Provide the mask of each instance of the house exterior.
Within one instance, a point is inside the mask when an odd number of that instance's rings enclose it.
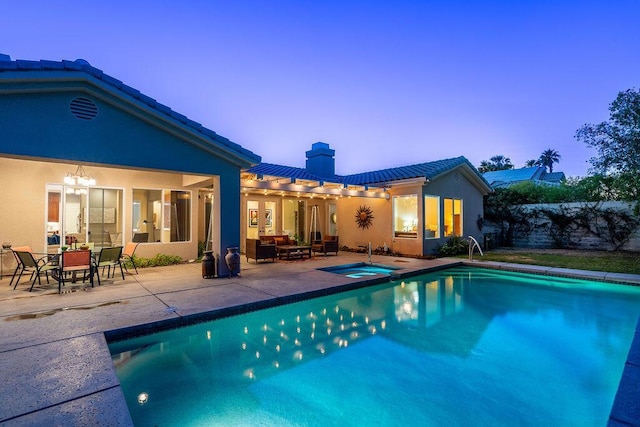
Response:
[[[326,143],[316,142],[306,154],[306,168],[300,168],[264,163],[245,169],[241,176],[242,211],[241,241],[262,236],[287,234],[297,240],[309,242],[316,232],[326,235],[338,235],[340,245],[355,248],[371,245],[373,249],[388,247],[392,252],[408,255],[431,255],[452,236],[472,236],[480,241],[482,235],[480,218],[483,214],[483,196],[492,191],[491,187],[473,165],[465,157],[460,157],[350,175],[335,175],[335,152]]]
[[[556,172],[550,173],[546,172],[546,167],[537,166],[531,167],[515,169],[485,172],[483,175],[484,179],[494,188],[505,188],[523,182],[530,182],[541,185],[550,185],[555,186],[559,185],[566,180],[564,172]]]
[[[62,246],[88,242],[98,247],[121,245],[132,240],[141,241],[136,254],[147,258],[162,253],[192,259],[197,257],[199,241],[207,242],[208,249],[224,256],[227,247],[239,246],[240,224],[240,171],[260,163],[260,157],[95,68],[85,61],[22,61],[0,54],[0,166],[3,181],[0,208],[0,241],[9,242],[15,246],[29,245],[37,252],[55,252]],[[1,262],[8,263],[14,260],[4,255]],[[226,266],[220,262],[221,273],[226,274]]]
[[[327,143],[316,142],[308,152],[305,169],[259,162],[260,157],[82,61],[23,61],[0,55],[0,167],[3,172],[2,201],[0,205],[0,241],[17,246],[30,245],[36,252],[53,253],[64,247],[90,243],[96,248],[120,245],[132,240],[141,242],[136,253],[144,257],[164,254],[196,259],[199,241],[218,255],[224,255],[227,247],[244,247],[245,238],[286,234],[308,243],[316,233],[339,236],[341,247],[387,247],[394,252],[409,255],[430,255],[452,235],[482,237],[478,219],[482,214],[482,199],[492,188],[464,157],[436,161],[351,175],[336,175],[334,153]],[[3,265],[13,263],[11,257],[2,256]],[[224,263],[219,264],[222,276],[227,273]]]

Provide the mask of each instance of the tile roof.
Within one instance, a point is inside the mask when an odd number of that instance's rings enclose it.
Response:
[[[546,168],[538,166],[539,167],[533,167],[495,171],[485,172],[483,176],[493,187],[506,187],[521,182],[528,181],[540,183],[554,184],[558,184],[566,178],[563,172],[546,173]]]
[[[321,177],[307,173],[306,169],[266,163],[262,163],[256,166],[247,169],[247,172],[264,175],[294,178],[316,181],[322,181],[340,183],[347,185],[360,185],[383,186],[395,181],[423,177],[432,180],[444,173],[463,165],[468,165],[478,178],[488,186],[490,185],[486,181],[473,165],[464,157],[461,156],[459,157],[380,170],[348,175],[337,175],[330,177]]]
[[[404,166],[379,170],[344,176],[344,182],[348,184],[359,185],[382,185],[394,181],[424,177],[431,180],[444,173],[466,164],[476,173],[481,180],[485,181],[470,162],[464,156],[459,157]]]
[[[0,54],[0,79],[3,73],[16,72],[56,72],[83,73],[102,82],[125,95],[142,103],[147,107],[159,113],[200,134],[211,142],[221,145],[254,163],[260,162],[261,157],[209,129],[205,128],[202,124],[189,119],[185,116],[158,102],[154,99],[127,85],[121,81],[106,74],[101,70],[90,65],[86,60],[80,59],[73,61],[66,60],[58,61],[42,60],[38,61],[26,60],[18,60],[12,61],[9,56]]]
[[[313,181],[319,181],[342,182],[340,177],[336,176],[332,177],[321,177],[308,173],[305,168],[292,167],[268,163],[261,163],[246,170],[248,172],[260,175],[264,175],[287,178],[292,178]]]
[[[543,177],[543,180],[549,182],[559,183],[565,180],[566,178],[565,174],[562,172],[554,172],[550,173],[546,173]]]

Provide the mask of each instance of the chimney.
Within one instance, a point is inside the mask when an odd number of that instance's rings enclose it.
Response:
[[[312,149],[306,152],[306,169],[308,173],[327,178],[333,178],[335,175],[335,160],[334,158],[335,150],[330,149],[328,144],[321,142],[312,143]]]

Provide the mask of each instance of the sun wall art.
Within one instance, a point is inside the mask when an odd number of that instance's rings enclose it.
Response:
[[[365,229],[369,228],[372,224],[372,220],[374,219],[373,213],[370,207],[363,205],[358,208],[356,212],[355,218],[359,228]]]

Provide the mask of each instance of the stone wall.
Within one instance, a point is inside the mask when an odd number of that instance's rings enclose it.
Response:
[[[533,212],[546,209],[556,212],[577,210],[586,205],[585,203],[564,203],[560,204],[538,204],[524,205],[525,212],[531,212],[532,216],[528,220],[531,226],[528,231],[514,233],[513,247],[532,248],[554,248],[559,246],[550,232],[551,221],[547,218],[534,217]],[[570,237],[567,241],[566,247],[578,249],[605,250],[613,249],[612,245],[605,240],[579,227],[570,233]],[[495,224],[486,223],[483,232],[488,246],[498,246],[502,244],[500,236],[500,227]],[[638,219],[634,212],[634,205],[624,202],[604,202],[597,205],[600,210],[611,209],[620,210]],[[631,236],[630,240],[623,246],[621,250],[640,251],[640,227],[637,227]],[[597,222],[602,223],[602,217]],[[589,206],[595,206],[592,202]]]

